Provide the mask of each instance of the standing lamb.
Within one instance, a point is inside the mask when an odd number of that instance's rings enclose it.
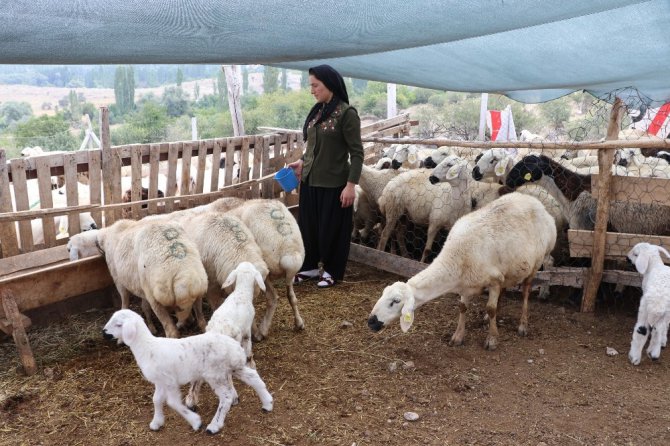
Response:
[[[273,400],[264,383],[256,371],[245,365],[246,361],[245,353],[239,343],[227,336],[210,332],[181,339],[167,339],[153,336],[138,314],[125,308],[114,313],[103,329],[103,335],[108,338],[114,338],[129,346],[144,377],[156,386],[153,397],[154,407],[154,415],[149,428],[155,431],[164,426],[163,406],[165,402],[185,419],[195,431],[201,428],[201,419],[198,414],[188,409],[181,401],[180,386],[198,380],[205,380],[219,397],[219,403],[216,413],[207,428],[207,433],[215,434],[223,427],[225,418],[232,404],[235,391],[231,384],[231,376],[238,378],[254,389],[261,400],[264,413],[273,410]]]
[[[375,305],[368,320],[368,326],[376,332],[399,318],[402,331],[407,332],[413,323],[415,309],[434,299],[447,293],[456,293],[460,295],[460,312],[457,329],[451,339],[453,345],[462,345],[465,334],[465,315],[471,297],[482,293],[488,287],[487,311],[489,318],[489,331],[484,347],[491,350],[497,348],[498,336],[496,318],[499,294],[506,288],[522,283],[523,303],[518,333],[526,336],[528,320],[528,298],[533,278],[553,248],[556,240],[556,229],[554,221],[540,201],[533,197],[518,193],[512,193],[499,198],[480,209],[464,216],[453,226],[439,255],[428,267],[404,283],[397,282],[385,288],[381,297]]]
[[[88,231],[71,237],[67,246],[71,260],[103,252],[111,275],[120,295],[123,309],[128,309],[130,294],[135,295],[146,300],[162,324],[167,337],[178,338],[178,331],[167,309],[175,309],[180,326],[186,321],[196,300],[204,296],[207,290],[207,274],[202,264],[196,244],[186,237],[180,225],[147,221],[137,221],[120,219],[111,226],[102,229]],[[147,307],[143,300],[143,307],[149,323],[152,327],[151,314],[146,314]],[[197,321],[202,328],[206,327],[204,321]]]
[[[670,260],[670,254],[665,248],[647,243],[638,243],[628,252],[627,257],[635,266],[638,272],[643,275],[642,287],[643,293],[640,302],[637,321],[634,328],[629,355],[630,362],[634,365],[640,364],[642,350],[650,334],[651,338],[647,351],[648,356],[653,360],[659,360],[661,348],[666,346],[668,327],[670,319],[670,267],[664,265],[660,255],[662,252]]]

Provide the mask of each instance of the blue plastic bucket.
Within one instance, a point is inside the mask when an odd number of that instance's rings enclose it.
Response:
[[[275,174],[274,178],[280,185],[284,191],[289,192],[297,188],[298,184],[298,180],[292,168],[288,167],[284,167]]]

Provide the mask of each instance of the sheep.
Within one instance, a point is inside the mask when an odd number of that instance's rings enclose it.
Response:
[[[222,303],[221,291],[226,289],[225,283],[230,274],[240,262],[251,262],[265,281],[269,271],[262,252],[249,228],[237,217],[219,212],[209,210],[206,206],[200,206],[195,208],[159,215],[145,217],[142,221],[168,221],[179,224],[183,227],[187,236],[195,242],[208,277],[207,299],[213,311]],[[261,326],[265,330],[269,326],[274,310],[268,309]],[[202,316],[202,300],[197,300],[194,307],[197,320]]]
[[[280,200],[262,199],[256,199],[245,201],[240,205],[238,200],[232,199],[226,197],[215,201],[204,207],[208,209],[214,209],[223,210],[228,206],[232,207],[226,212],[237,217],[248,227],[261,248],[263,259],[266,263],[269,271],[266,294],[268,304],[266,314],[258,332],[254,334],[254,340],[259,341],[268,336],[271,320],[277,305],[278,299],[277,293],[270,280],[284,278],[286,283],[286,293],[294,314],[294,326],[296,330],[304,330],[304,322],[299,312],[297,299],[293,286],[293,277],[300,271],[305,257],[305,252],[301,234],[297,222],[286,206]]]
[[[360,235],[361,240],[366,240],[375,226],[382,223],[381,216],[378,205],[378,196],[375,198],[370,198],[370,196],[362,186],[356,184],[355,191],[355,197],[354,204],[352,238]],[[397,175],[399,171],[392,168],[392,159],[384,157],[380,159],[375,165],[374,170],[387,170],[392,173],[385,175],[376,175],[370,172],[370,168],[365,166],[366,173],[361,175],[366,177],[362,181],[368,190],[381,192],[388,179]]]
[[[447,157],[451,155],[457,156],[466,160],[474,167],[475,161],[482,150],[477,149],[453,146],[441,146],[431,152],[424,161],[424,167],[429,168],[434,168]]]
[[[264,284],[264,278],[254,265],[248,262],[241,262],[229,275],[224,283],[224,287],[234,286],[234,290],[226,299],[221,306],[214,311],[206,328],[206,332],[212,332],[227,335],[240,343],[245,353],[248,365],[252,368],[256,369],[252,349],[252,327],[255,315],[253,300],[259,289],[264,292],[266,288]],[[199,398],[199,393],[202,382],[192,382],[190,389],[185,401],[189,408],[196,408]]]
[[[207,382],[219,398],[218,408],[212,420],[205,430],[210,434],[215,434],[223,428],[225,418],[232,404],[235,391],[231,384],[231,375],[252,387],[261,400],[263,412],[270,412],[273,408],[273,399],[266,386],[257,371],[245,365],[246,359],[244,351],[238,342],[228,336],[211,332],[179,339],[160,338],[153,336],[139,315],[131,310],[123,309],[115,312],[103,328],[103,335],[109,339],[116,339],[129,347],[145,379],[156,386],[153,397],[154,414],[149,426],[152,431],[158,431],[165,423],[163,408],[165,402],[185,419],[195,431],[199,430],[202,424],[200,416],[186,407],[181,400],[180,386],[192,382],[200,380]]]
[[[177,224],[146,221],[137,221],[122,219],[108,227],[90,231],[72,236],[67,245],[71,261],[100,252],[104,253],[105,259],[116,287],[121,297],[122,309],[128,309],[130,294],[143,298],[143,310],[152,329],[151,314],[147,314],[149,305],[160,321],[168,337],[178,337],[178,331],[167,310],[175,308],[179,325],[183,324],[189,316],[194,302],[206,293],[208,285],[206,272],[203,266],[195,243],[186,237],[182,228]],[[197,324],[204,330],[206,323],[202,318]]]
[[[423,166],[424,159],[427,155],[425,149],[420,148],[420,146],[412,144],[399,144],[394,151],[392,156],[390,156],[394,162],[394,168],[403,167],[411,169],[415,169]]]
[[[667,291],[670,286],[670,267],[664,265],[660,255],[662,252],[670,260],[670,253],[662,247],[646,243],[638,243],[628,252],[627,257],[635,266],[638,272],[643,275],[642,286],[643,293],[640,302],[637,321],[634,327],[630,350],[628,355],[630,362],[634,365],[640,364],[642,350],[650,334],[651,338],[647,351],[648,356],[653,360],[659,360],[661,348],[666,346],[668,326],[670,322],[670,296]]]
[[[460,295],[460,311],[457,328],[451,339],[451,345],[462,345],[465,333],[465,315],[471,296],[481,294],[484,288],[488,288],[487,312],[489,317],[489,331],[484,347],[490,350],[497,348],[498,335],[496,316],[499,295],[506,288],[522,283],[523,303],[518,333],[523,336],[527,334],[528,314],[528,298],[533,278],[554,247],[556,236],[556,228],[553,220],[540,201],[533,197],[518,193],[512,193],[495,200],[483,207],[460,218],[453,226],[437,258],[425,269],[405,282],[397,282],[385,288],[381,297],[374,306],[368,319],[368,327],[377,332],[399,318],[401,329],[405,332],[410,328],[414,320],[414,311],[429,301],[447,293],[456,293]]]
[[[534,183],[543,187],[558,203],[571,229],[594,230],[597,201],[591,194],[591,179],[589,175],[581,175],[566,168],[559,163],[543,155],[530,155],[525,157],[512,168],[507,176],[505,185],[512,191],[527,183]],[[615,232],[656,235],[670,235],[670,207],[661,205],[636,202],[613,201],[610,207],[609,224]]]

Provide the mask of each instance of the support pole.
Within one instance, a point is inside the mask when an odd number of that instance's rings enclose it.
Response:
[[[226,79],[228,94],[229,107],[233,126],[234,136],[244,136],[245,132],[240,100],[242,87],[241,68],[239,65],[226,65],[222,66]]]
[[[481,97],[480,108],[480,118],[478,138],[479,141],[484,141],[485,136],[486,122],[486,115],[488,108],[488,93],[482,93]]]
[[[612,177],[611,168],[614,156],[614,150],[601,150],[598,153],[599,168],[598,183],[598,200],[594,232],[591,268],[587,270],[587,276],[581,306],[581,312],[593,312],[595,308],[595,298],[603,276],[607,229],[611,199],[610,187],[612,183]],[[612,109],[607,132],[606,140],[617,140],[621,122],[625,111],[625,106],[620,98],[616,98]]]
[[[9,290],[5,289],[0,294],[0,298],[6,316],[11,325],[12,335],[16,345],[25,374],[29,376],[35,374],[37,370],[36,363],[25,330],[23,323],[23,319],[20,314],[14,297]]]

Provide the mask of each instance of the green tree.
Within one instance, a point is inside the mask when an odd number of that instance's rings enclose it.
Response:
[[[0,129],[5,129],[29,117],[33,114],[30,104],[26,102],[15,102],[11,101],[0,104]]]
[[[288,70],[286,69],[281,69],[281,84],[282,90],[286,92],[288,89]]]
[[[70,106],[71,118],[72,121],[78,121],[81,116],[81,106],[78,95],[75,90],[70,90],[68,97]]]
[[[571,112],[569,104],[570,99],[565,97],[557,99],[542,104],[540,109],[542,117],[549,122],[549,123],[554,130],[559,130],[564,128],[564,126],[570,118]]]
[[[194,86],[194,101],[198,101],[198,100],[200,96],[200,89],[199,84],[197,81]]]
[[[115,100],[118,110],[122,114],[127,113],[134,109],[135,104],[134,103],[135,85],[134,72],[132,66],[118,66],[115,73],[114,82]]]
[[[178,67],[177,69],[176,80],[176,84],[179,88],[182,84],[184,79],[184,75],[182,70],[181,67]]]
[[[279,69],[274,67],[266,66],[265,65],[263,75],[263,90],[265,94],[270,94],[278,90],[278,81]]]
[[[241,67],[242,81],[242,93],[247,95],[248,91],[249,82],[248,75],[248,67],[245,65]]]
[[[219,98],[221,107],[222,105],[223,107],[227,98],[227,84],[225,74],[223,70],[219,70],[217,73],[217,83],[218,93],[217,97]],[[244,70],[243,75],[244,77]]]
[[[442,113],[442,121],[450,138],[469,140],[473,140],[478,136],[479,128],[480,102],[480,98],[466,98],[461,101],[456,103],[447,103],[444,107]]]
[[[79,141],[69,132],[69,123],[61,112],[54,116],[49,116],[45,115],[31,118],[25,122],[17,124],[15,134],[16,138],[21,146],[25,147],[32,146],[41,146],[45,151],[60,150],[76,150],[79,146]]]
[[[162,104],[165,108],[168,116],[177,117],[188,113],[190,107],[188,95],[181,87],[167,87],[164,91],[161,101]]]
[[[166,141],[168,127],[170,120],[165,108],[154,100],[146,100],[140,105],[138,110],[126,117],[126,122],[112,132],[112,144],[118,145],[122,144],[147,143]]]

